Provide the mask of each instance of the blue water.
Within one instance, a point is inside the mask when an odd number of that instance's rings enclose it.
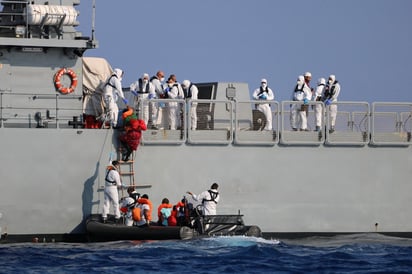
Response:
[[[183,241],[162,241],[134,242],[124,241],[120,242],[71,244],[63,243],[41,243],[7,244],[0,245],[0,273],[412,273],[412,239],[406,239],[383,236],[378,234],[357,234],[359,235],[328,237],[329,238],[314,237],[296,240],[271,240],[249,237],[221,237]]]

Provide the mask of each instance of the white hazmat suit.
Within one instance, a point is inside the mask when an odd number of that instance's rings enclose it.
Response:
[[[274,94],[272,90],[267,86],[267,80],[262,78],[261,82],[261,86],[254,91],[252,97],[256,100],[265,101],[269,101],[274,100]],[[261,103],[257,105],[257,110],[261,111],[265,116],[266,118],[266,124],[264,130],[272,130],[272,111],[269,103]]]
[[[104,98],[107,110],[107,117],[111,122],[112,127],[116,127],[117,125],[119,109],[117,103],[119,96],[123,100],[126,105],[127,101],[125,98],[122,90],[122,86],[121,82],[123,74],[123,70],[116,68],[113,73],[109,78],[106,83],[104,89]]]

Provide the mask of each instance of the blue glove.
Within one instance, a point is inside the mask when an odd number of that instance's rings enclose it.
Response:
[[[148,98],[151,99],[153,99],[155,96],[153,94],[149,94]]]
[[[303,101],[306,106],[309,102],[310,101],[306,98],[305,97]]]
[[[135,91],[132,91],[132,94],[137,97],[138,95],[139,94]]]
[[[261,99],[266,100],[267,98],[266,94],[262,94],[258,97]]]
[[[332,103],[331,99],[327,99],[325,102],[325,105],[328,106]]]
[[[128,104],[128,100],[125,98],[122,99],[124,103],[125,104],[127,105]]]

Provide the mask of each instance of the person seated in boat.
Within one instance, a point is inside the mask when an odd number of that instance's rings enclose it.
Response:
[[[220,196],[217,190],[218,190],[218,184],[214,182],[209,190],[205,191],[198,195],[196,195],[189,191],[187,193],[196,201],[201,201],[202,207],[202,213],[204,216],[211,215],[216,215],[216,211],[217,205],[220,199]]]
[[[132,226],[133,222],[132,211],[136,204],[137,200],[140,195],[140,194],[136,192],[134,186],[130,186],[127,190],[129,196],[121,199],[121,206],[120,211],[124,214],[125,220],[125,224],[128,226]]]
[[[176,223],[178,226],[182,226],[189,225],[190,223],[190,212],[193,207],[193,205],[188,203],[186,197],[182,197],[184,198],[176,204],[174,209],[175,211],[173,215],[176,217]]]
[[[125,150],[123,153],[122,158],[123,161],[129,161],[130,156],[134,150],[135,151],[136,151],[140,143],[142,132],[143,131],[147,129],[146,125],[144,121],[139,119],[133,119],[133,118],[126,122],[125,127],[125,133],[121,134],[119,138],[121,143]]]
[[[134,186],[129,186],[127,190],[129,197],[130,197],[134,200],[135,204],[140,197],[140,193],[137,192]]]
[[[119,162],[115,159],[107,169],[105,179],[104,202],[103,207],[102,218],[103,222],[107,222],[107,216],[109,212],[111,203],[113,204],[116,222],[118,222],[120,218],[119,198],[118,193],[118,188],[121,188],[122,185],[119,172],[118,173],[119,166]]]
[[[164,226],[168,226],[169,225],[168,221],[171,215],[173,205],[168,202],[170,201],[166,198],[164,198],[163,197],[162,202],[158,207],[158,225]]]
[[[137,201],[137,205],[136,206],[139,210],[140,216],[137,216],[137,218],[134,217],[135,223],[138,227],[149,227],[152,219],[152,208],[153,210],[152,202],[149,200],[149,196],[147,194],[143,194]]]
[[[171,215],[168,219],[168,226],[177,226],[177,210],[176,205],[174,205],[171,212]]]

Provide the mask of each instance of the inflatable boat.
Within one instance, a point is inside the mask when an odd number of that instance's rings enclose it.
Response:
[[[258,226],[248,226],[243,223],[242,215],[227,215],[199,216],[191,219],[189,224],[184,226],[165,226],[153,225],[146,227],[126,226],[123,221],[123,217],[117,223],[113,216],[109,216],[107,221],[103,223],[99,214],[93,214],[86,220],[86,227],[89,241],[100,241],[137,240],[187,240],[200,237],[223,236],[229,236],[240,235],[260,237],[262,233]]]

